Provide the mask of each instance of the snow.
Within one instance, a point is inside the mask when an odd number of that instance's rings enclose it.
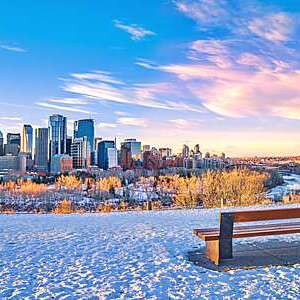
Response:
[[[224,272],[211,271],[195,265],[187,260],[187,252],[203,245],[202,241],[192,235],[192,228],[207,226],[217,226],[217,210],[202,210],[161,211],[157,212],[137,212],[102,214],[68,215],[0,215],[0,299],[47,299],[51,298],[70,299],[203,299],[234,298],[297,298],[300,294],[299,282],[300,278],[300,265],[289,266],[263,267],[255,269]],[[289,239],[299,239],[298,235],[289,236]]]
[[[285,175],[283,176],[284,182],[284,184],[273,188],[268,191],[267,196],[268,197],[272,199],[282,199],[282,197],[287,195],[295,191],[300,191],[300,175],[295,174],[291,174],[289,175]]]

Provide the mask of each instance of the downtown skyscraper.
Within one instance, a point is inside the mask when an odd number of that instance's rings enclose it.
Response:
[[[4,141],[3,134],[0,130],[0,155],[1,157],[4,153]]]
[[[31,125],[25,124],[23,127],[21,142],[21,152],[25,153],[31,156],[32,156],[33,148],[33,129]]]
[[[86,137],[88,142],[89,142],[91,151],[94,151],[94,120],[92,119],[80,119],[82,120],[75,121],[74,124],[74,139]]]
[[[49,161],[55,155],[59,154],[63,154],[66,153],[67,128],[67,118],[63,116],[58,114],[54,114],[49,117],[49,133],[48,131],[49,137],[48,135],[49,143]]]
[[[35,168],[40,171],[47,171],[48,169],[48,128],[36,128],[35,131],[35,143],[34,162]]]

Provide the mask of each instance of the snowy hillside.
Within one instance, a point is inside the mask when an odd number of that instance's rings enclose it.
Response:
[[[0,215],[0,299],[23,299],[27,296],[34,296],[39,299],[59,298],[74,299],[115,299],[191,299],[228,297],[233,298],[260,298],[265,297],[288,298],[297,298],[300,294],[299,282],[300,278],[300,265],[263,268],[225,272],[218,272],[205,269],[195,265],[187,260],[187,252],[204,243],[192,235],[192,229],[196,227],[217,225],[217,210],[196,210],[192,211],[140,212],[86,215]],[[294,236],[289,239],[299,239],[300,236]]]

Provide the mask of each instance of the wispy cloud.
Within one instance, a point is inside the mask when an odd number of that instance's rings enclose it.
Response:
[[[114,111],[114,114],[118,116],[126,116],[131,115],[129,113],[122,111]]]
[[[11,117],[5,116],[7,117],[0,117],[0,120],[9,121],[22,121],[22,118],[18,117]]]
[[[55,110],[59,110],[72,112],[76,112],[88,114],[92,113],[90,111],[79,108],[66,106],[52,104],[45,102],[36,102],[36,105],[49,109]]]
[[[300,89],[297,83],[300,79],[300,71],[299,56],[296,44],[297,39],[294,34],[299,23],[296,15],[292,15],[282,12],[273,12],[272,8],[263,6],[250,1],[245,1],[242,5],[225,0],[179,0],[174,2],[177,9],[198,24],[200,30],[210,30],[210,39],[195,40],[187,45],[186,57],[188,61],[184,63],[157,64],[147,61],[138,61],[137,64],[147,69],[162,71],[174,75],[179,81],[180,88],[188,90],[207,109],[221,115],[232,117],[259,116],[271,116],[300,119]],[[223,26],[222,30],[226,33],[224,38],[213,38],[215,26]],[[175,119],[170,121],[177,126],[185,126],[186,122],[182,119]],[[295,43],[286,44],[287,41]]]
[[[98,82],[102,82],[106,83],[111,84],[123,85],[124,83],[122,81],[115,78],[111,76],[112,75],[108,72],[97,70],[96,71],[84,73],[75,73],[71,74],[72,77],[77,79],[80,80],[86,80]]]
[[[148,123],[147,119],[141,118],[124,117],[117,119],[117,123],[123,125],[130,126],[147,127]]]
[[[238,63],[229,68],[221,68],[214,65],[198,64],[172,65],[161,66],[160,70],[176,75],[180,80],[184,81],[186,86],[202,103],[207,108],[212,111],[225,116],[235,117],[254,116],[273,116],[300,119],[300,88],[298,83],[300,79],[300,70],[286,69],[284,71],[268,69],[260,70],[248,68],[248,66],[238,68]]]
[[[85,105],[89,103],[90,102],[86,99],[74,98],[51,98],[46,100],[49,102],[62,104],[75,105]]]
[[[8,45],[4,44],[0,44],[0,48],[8,51],[19,52],[19,53],[24,52],[26,52],[26,50],[20,47],[16,46]]]
[[[190,127],[191,123],[184,119],[179,118],[177,119],[173,119],[168,121],[175,126],[177,128],[181,129],[185,129],[189,127]]]
[[[156,33],[152,31],[146,29],[136,24],[126,24],[118,20],[114,20],[114,23],[115,27],[120,29],[128,33],[133,41],[134,39],[135,41],[140,40],[147,36],[151,36],[156,35]]]
[[[254,19],[249,22],[248,28],[256,35],[260,37],[268,40],[277,42],[280,41],[285,41],[289,40],[293,32],[295,23],[291,17],[285,13],[281,12],[279,13],[269,14],[269,15]]]
[[[209,25],[213,25],[225,22],[230,20],[230,8],[227,4],[226,0],[198,0],[193,1],[187,0],[175,0],[174,2],[177,9],[184,14],[195,21],[197,24],[202,25],[208,26]]]
[[[101,129],[108,128],[115,128],[119,125],[115,123],[110,123],[102,122],[97,124],[97,128]]]
[[[180,99],[182,95],[176,95],[176,91],[180,92],[179,89],[171,83],[166,83],[160,82],[148,84],[138,83],[128,84],[115,78],[110,74],[106,72],[105,78],[99,77],[97,76],[103,72],[98,70],[94,75],[94,72],[79,74],[80,73],[71,74],[69,78],[64,79],[63,90],[74,95],[75,94],[85,99],[92,99],[100,101],[113,102],[128,105],[134,105],[152,108],[172,110],[183,110],[201,112],[201,110],[198,105],[193,105]],[[179,98],[178,100],[173,100]]]

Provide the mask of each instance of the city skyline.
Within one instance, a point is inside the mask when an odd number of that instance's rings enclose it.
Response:
[[[57,1],[1,3],[0,17],[0,129],[5,137],[8,132],[22,133],[23,124],[31,124],[34,129],[48,127],[48,115],[61,114],[67,117],[68,135],[73,135],[74,121],[92,117],[95,121],[95,136],[122,141],[127,138],[136,138],[146,144],[163,147],[170,147],[179,153],[183,144],[200,144],[202,150],[219,153],[224,152],[231,156],[279,155],[299,155],[300,91],[297,85],[299,78],[299,18],[300,8],[292,1],[230,1],[186,0],[149,1],[140,6],[137,0],[124,3],[116,0],[99,2],[93,0],[86,4],[79,1],[66,2],[63,6]]]

